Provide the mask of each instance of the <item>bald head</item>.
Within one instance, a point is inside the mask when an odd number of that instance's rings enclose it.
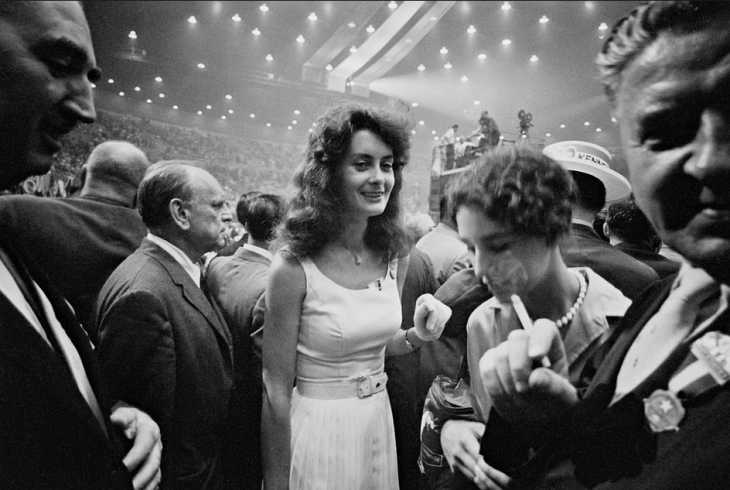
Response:
[[[121,141],[107,141],[95,147],[84,166],[84,185],[79,195],[84,196],[94,195],[122,202],[129,207],[134,207],[137,189],[150,163],[144,153],[137,147],[129,143]]]

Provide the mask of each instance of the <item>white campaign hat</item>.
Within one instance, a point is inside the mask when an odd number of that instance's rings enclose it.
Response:
[[[544,154],[560,163],[566,170],[586,173],[599,179],[604,185],[606,189],[606,202],[609,203],[626,199],[631,194],[631,186],[628,180],[622,175],[615,171],[610,169],[608,162],[611,158],[611,154],[604,148],[596,144],[579,141],[565,141],[551,144],[543,149]]]

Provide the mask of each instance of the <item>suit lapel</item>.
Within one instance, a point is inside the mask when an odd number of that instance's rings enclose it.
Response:
[[[152,257],[160,263],[168,272],[174,284],[181,288],[184,296],[188,302],[198,310],[207,320],[210,325],[214,330],[225,342],[229,349],[228,356],[230,359],[231,339],[230,334],[221,315],[216,309],[213,302],[209,300],[201,288],[196,285],[188,274],[182,267],[173,257],[161,248],[149,240],[145,239],[140,248],[142,252]]]

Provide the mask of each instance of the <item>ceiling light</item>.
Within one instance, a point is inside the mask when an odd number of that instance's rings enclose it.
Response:
[[[468,81],[468,77],[465,75],[461,77],[461,81],[464,82]]]
[[[420,105],[416,102],[411,102],[413,103],[411,104],[413,108],[414,106],[414,108],[419,106]]]
[[[522,138],[526,138],[527,136],[527,135],[523,133],[521,136]]]
[[[295,125],[297,124],[297,120],[292,120],[292,124],[296,124]]]
[[[480,105],[480,101],[478,100],[476,100],[472,103],[475,105]]]
[[[159,98],[163,98],[165,97],[164,93],[160,93],[159,96]]]
[[[255,118],[255,114],[253,113],[251,113],[250,116],[250,118]]]
[[[550,21],[549,20],[545,15],[544,15],[539,19],[539,23],[544,24]]]
[[[297,42],[300,43],[304,43],[305,41],[304,37],[301,35],[299,35],[296,39]]]
[[[136,39],[137,37],[136,32],[134,31],[130,31],[130,33],[128,35],[129,38],[132,39]]]
[[[536,62],[538,61],[538,57],[536,55],[532,55],[530,59],[531,62]]]
[[[195,16],[191,16],[188,18],[188,22],[191,24],[196,24],[197,22],[197,20]]]
[[[507,11],[511,9],[512,8],[509,2],[505,1],[501,7],[502,10]]]
[[[440,53],[445,55],[446,54],[448,53],[448,49],[446,47],[442,47],[440,50]]]
[[[357,27],[356,26],[356,24],[352,21],[351,20],[348,24],[348,27],[353,28]]]
[[[224,97],[228,100],[231,100],[232,98],[232,96],[231,95],[227,95]]]
[[[598,28],[601,31],[607,30],[608,28],[607,24],[605,23],[601,23]]]
[[[266,123],[266,125],[267,127],[271,127],[271,123]]]
[[[114,82],[114,80],[112,79],[108,79],[108,83],[111,84],[115,83]]]
[[[252,35],[253,34],[257,36],[261,34],[261,32],[258,28],[254,28],[252,31]]]
[[[287,128],[288,130],[292,130],[292,126],[287,126]]]
[[[375,29],[373,25],[369,25],[366,29],[366,30],[369,34],[373,34],[371,33],[375,32]]]
[[[421,120],[420,120],[418,124],[420,125],[424,125],[425,123],[425,121]]]
[[[199,115],[202,115],[202,111],[198,110],[200,111],[197,111],[198,116]]]
[[[266,58],[264,58],[268,61],[273,61],[273,56],[271,54],[267,54]]]
[[[352,46],[349,51],[354,54],[355,53],[357,52],[357,48],[356,46]]]
[[[173,109],[176,110],[178,109],[178,106],[177,105],[173,105]]]
[[[233,114],[235,112],[231,109],[229,109],[228,112],[229,114]]]
[[[451,69],[453,65],[447,62],[444,66],[445,69]]]
[[[509,39],[504,39],[502,42],[503,45],[506,46],[510,45],[511,44],[511,40]]]
[[[602,131],[601,128],[596,128],[596,132],[601,132]]]
[[[263,12],[267,12],[269,9],[269,7],[264,3],[258,8]]]
[[[411,134],[415,135],[416,133],[416,131],[415,130],[411,130]]]
[[[210,105],[206,105],[206,109],[210,110],[211,108],[212,110],[212,106]]]
[[[476,33],[476,28],[472,25],[470,25],[467,30],[467,33],[472,34]]]
[[[297,115],[301,114],[299,113],[301,112],[297,109],[293,111],[295,112],[294,113]]]
[[[223,115],[222,114],[221,119],[225,120],[227,118],[225,117],[227,116]]]
[[[332,65],[331,64],[327,64],[329,65],[326,65],[325,69],[328,71],[332,71],[333,69]]]
[[[318,18],[316,14],[316,13],[313,12],[309,14],[308,19],[312,21],[316,21]]]
[[[590,124],[591,123],[587,121],[583,124],[586,126],[589,126]]]
[[[560,127],[561,129],[566,127],[565,124],[561,124]]]
[[[147,99],[146,101],[149,105],[150,104],[152,103],[151,99]]]
[[[390,9],[394,9],[398,7],[398,5],[395,1],[391,1],[388,5],[388,6]]]
[[[487,55],[483,53],[482,53],[478,55],[478,59],[483,60],[487,58]]]
[[[233,17],[232,15],[232,20],[236,22],[240,22],[242,20],[239,14],[237,12]]]
[[[201,63],[198,63],[197,67],[201,69],[204,69],[205,68],[205,64]]]
[[[546,136],[547,137],[551,137],[551,133],[546,133],[545,137]]]
[[[155,76],[155,81],[158,82],[162,82],[162,78],[158,76],[156,78]]]
[[[424,65],[422,64],[421,64],[416,68],[420,71],[424,71],[426,69]]]
[[[123,92],[119,92],[119,96],[123,96],[122,97],[126,94]]]
[[[141,90],[140,87],[138,87],[138,86],[133,89],[138,92]]]
[[[611,117],[611,121],[614,123],[618,122],[617,121],[615,117]]]
[[[436,130],[432,130],[431,133],[431,134],[435,135],[437,134]]]

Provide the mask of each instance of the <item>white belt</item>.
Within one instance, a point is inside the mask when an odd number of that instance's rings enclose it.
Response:
[[[297,379],[296,389],[298,390],[299,394],[305,397],[321,399],[338,399],[355,397],[364,398],[368,397],[385,389],[388,377],[386,373],[383,372],[379,374],[369,375],[362,375],[355,379],[332,382],[313,382]]]

